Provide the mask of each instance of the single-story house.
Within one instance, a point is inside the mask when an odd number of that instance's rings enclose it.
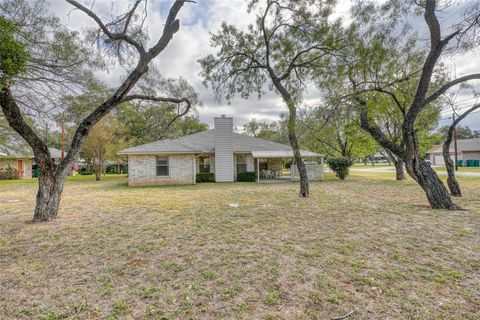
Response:
[[[14,169],[18,171],[18,175],[20,179],[32,178],[32,171],[33,153],[28,150],[19,150],[10,148],[8,149],[2,149],[0,157],[0,169]]]
[[[465,164],[469,160],[480,160],[480,138],[475,138],[471,139],[457,139],[457,159],[462,161]],[[432,165],[445,165],[443,154],[443,144],[435,146],[426,153],[429,154],[430,160]],[[449,149],[451,159],[454,160],[455,154],[454,143],[452,142]]]
[[[280,179],[283,166],[283,159],[294,157],[290,146],[233,132],[233,118],[223,116],[214,118],[214,129],[209,130],[174,139],[166,139],[126,149],[119,152],[120,155],[127,155],[129,172],[128,180],[129,186],[173,184],[196,184],[196,173],[205,172],[214,173],[215,182],[235,182],[238,173],[247,172],[255,172],[256,181]],[[312,180],[318,180],[323,179],[323,159],[321,155],[302,149],[301,156],[316,160],[307,164],[308,177]],[[298,171],[295,165],[291,165],[291,180],[298,180]]]
[[[11,168],[17,170],[19,174],[19,179],[33,178],[33,167],[35,167],[35,164],[33,152],[30,147],[8,148],[4,146],[2,149],[1,145],[2,150],[0,153],[0,169],[6,169]],[[61,150],[53,147],[48,147],[52,159],[54,160],[55,164],[59,164],[61,160]]]

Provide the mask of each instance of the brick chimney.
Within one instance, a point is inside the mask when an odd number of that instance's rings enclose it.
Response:
[[[222,115],[219,117],[214,117],[214,126],[215,132],[214,136],[215,156],[215,176],[216,182],[234,182],[234,165],[233,142],[233,118]]]

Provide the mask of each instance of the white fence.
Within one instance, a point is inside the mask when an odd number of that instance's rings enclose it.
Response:
[[[309,181],[322,180],[324,179],[323,164],[315,162],[306,162],[305,164]],[[292,164],[290,169],[291,171],[291,180],[294,181],[298,181],[300,178],[297,166],[294,164]]]

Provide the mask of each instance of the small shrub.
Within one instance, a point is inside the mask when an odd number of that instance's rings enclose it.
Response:
[[[293,162],[293,159],[289,159],[284,162],[284,166],[286,169],[290,169]]]
[[[336,176],[342,180],[344,180],[349,174],[349,167],[353,166],[353,162],[351,159],[347,158],[332,158],[327,160],[327,162],[332,171],[335,172]]]
[[[210,172],[201,172],[196,175],[196,182],[215,182],[215,180],[214,173]]]
[[[255,182],[256,180],[256,173],[254,172],[242,172],[237,174],[237,181],[240,182]]]
[[[0,180],[12,180],[19,179],[19,174],[18,170],[8,167],[10,168],[0,168]]]

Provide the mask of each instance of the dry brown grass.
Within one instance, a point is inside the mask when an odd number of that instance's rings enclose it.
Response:
[[[27,224],[32,215],[36,185],[32,183],[0,183],[0,319],[326,319],[356,310],[348,319],[478,319],[480,290],[480,179],[461,178],[466,196],[458,202],[469,211],[450,212],[430,210],[420,189],[411,182],[394,182],[388,174],[355,173],[348,181],[342,182],[333,179],[313,184],[310,199],[301,199],[296,196],[298,184],[208,184],[180,187],[127,188],[124,178],[98,183],[80,180],[67,183],[59,219],[51,223]],[[231,202],[240,203],[240,208],[228,208]]]

